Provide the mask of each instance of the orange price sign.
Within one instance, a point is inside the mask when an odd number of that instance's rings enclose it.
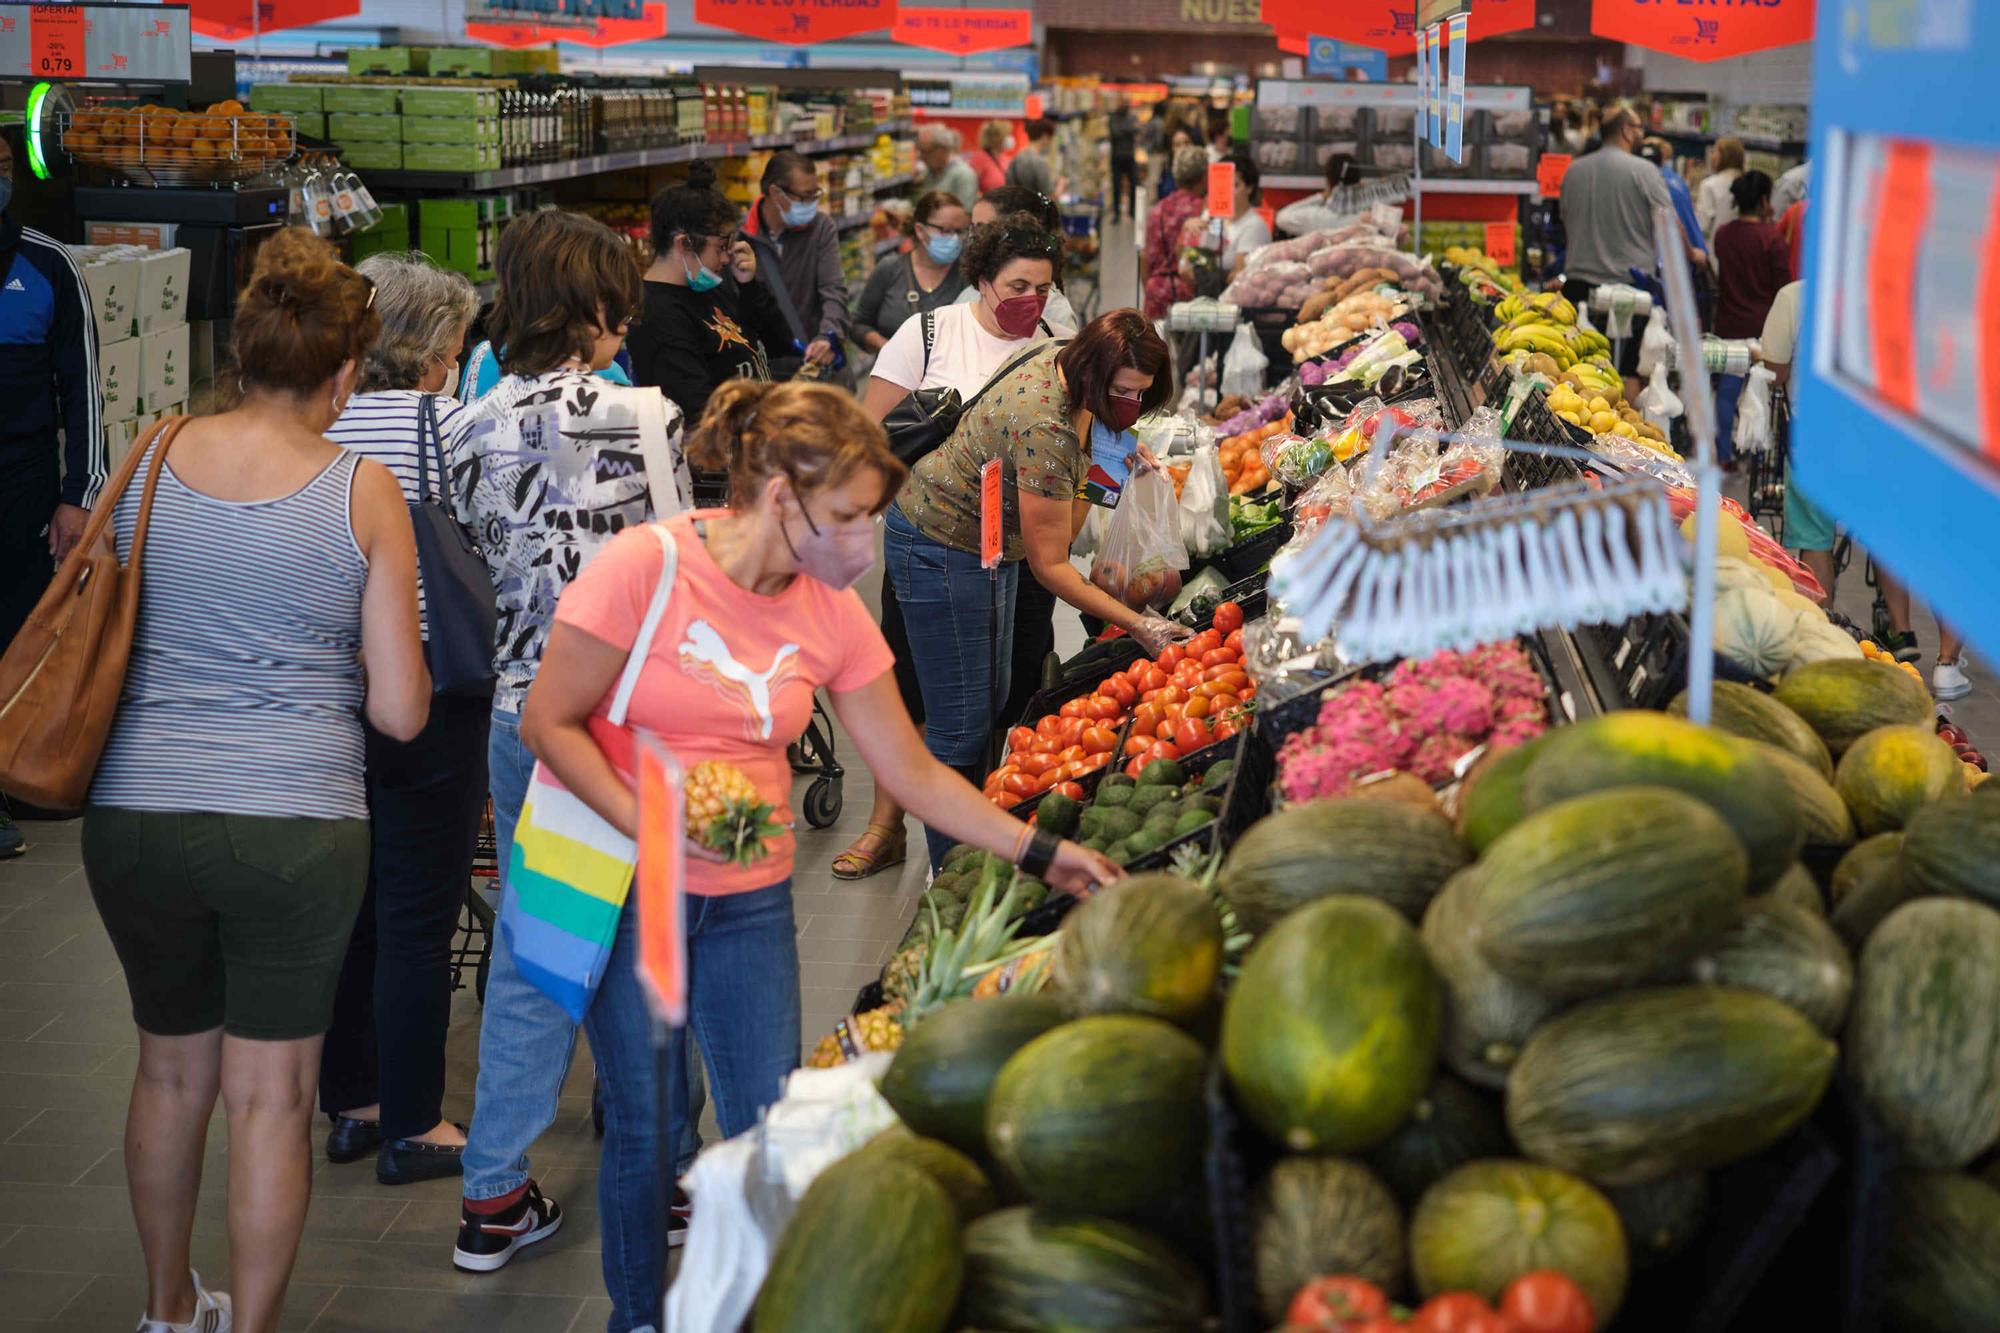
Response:
[[[640,977],[664,1023],[672,1027],[685,1026],[687,1010],[687,976],[683,904],[685,876],[684,807],[685,793],[683,772],[675,757],[650,734],[643,734],[635,750],[639,825],[635,890],[638,915]]]
[[[1500,267],[1513,267],[1517,261],[1515,238],[1517,225],[1512,222],[1486,223],[1484,230],[1484,253]]]
[[[35,77],[58,79],[78,77],[86,73],[88,68],[85,50],[86,16],[82,6],[70,4],[37,4],[30,6],[30,68]]]
[[[981,560],[983,568],[992,569],[999,563],[1004,550],[1003,521],[1002,470],[998,458],[989,461],[982,466],[980,475],[981,509]]]
[[[1235,166],[1231,161],[1210,163],[1208,168],[1207,185],[1207,212],[1211,218],[1230,219],[1235,218]]]
[[[1537,189],[1543,197],[1553,198],[1560,196],[1563,180],[1573,160],[1570,154],[1544,153],[1539,159],[1537,165]]]

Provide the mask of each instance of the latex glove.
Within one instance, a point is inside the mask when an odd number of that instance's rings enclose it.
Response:
[[[1189,627],[1163,617],[1147,614],[1128,630],[1129,634],[1149,656],[1157,657],[1169,644],[1188,641],[1194,637],[1194,631]]]
[[[1045,878],[1052,887],[1078,898],[1086,897],[1099,886],[1124,878],[1124,869],[1100,853],[1085,848],[1074,842],[1065,840],[1060,845]]]

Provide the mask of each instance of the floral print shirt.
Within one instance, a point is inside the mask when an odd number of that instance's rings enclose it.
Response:
[[[1066,394],[1056,372],[1059,346],[1050,345],[992,384],[962,417],[951,438],[916,464],[896,503],[915,529],[942,545],[974,555],[980,551],[980,471],[988,461],[998,458],[1002,465],[1003,560],[1012,563],[1026,556],[1017,506],[1020,489],[1048,499],[1075,500],[1088,468],[1088,455],[1081,446],[1065,404]]]

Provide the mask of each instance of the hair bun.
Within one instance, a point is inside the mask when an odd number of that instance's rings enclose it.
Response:
[[[690,188],[701,189],[712,189],[717,179],[717,173],[712,163],[706,160],[697,160],[690,168],[686,183]]]

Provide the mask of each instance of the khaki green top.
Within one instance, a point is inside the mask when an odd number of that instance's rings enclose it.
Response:
[[[1002,463],[1004,561],[1017,562],[1025,557],[1017,499],[1020,488],[1050,500],[1073,501],[1085,478],[1089,464],[1065,407],[1065,393],[1056,372],[1057,345],[1049,345],[993,384],[962,417],[951,438],[917,463],[896,502],[916,530],[942,545],[974,555],[980,551],[979,475],[984,464],[997,457]]]

